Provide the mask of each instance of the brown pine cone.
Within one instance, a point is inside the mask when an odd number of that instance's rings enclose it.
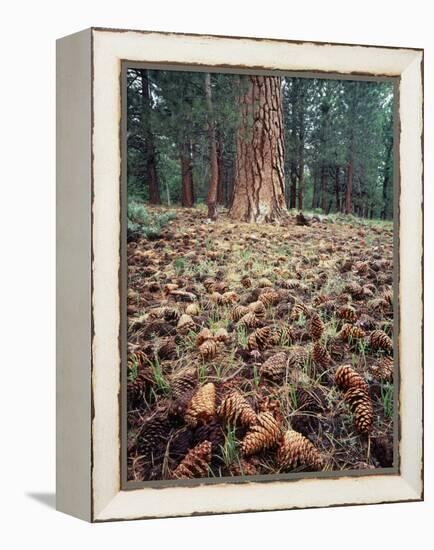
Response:
[[[217,354],[217,344],[213,337],[212,339],[205,340],[199,347],[199,352],[203,359],[205,360],[209,360],[214,358]]]
[[[248,328],[255,328],[260,324],[259,320],[253,312],[250,311],[242,317],[239,321],[239,325],[242,325]]]
[[[249,313],[250,313],[250,309],[247,306],[237,305],[232,309],[230,316],[231,316],[231,320],[235,322],[239,321],[242,317]]]
[[[349,365],[342,365],[337,368],[335,375],[335,382],[341,389],[346,390],[350,388],[357,388],[368,392],[369,388],[365,379],[358,373]]]
[[[258,300],[264,304],[264,306],[270,306],[275,305],[279,302],[280,298],[280,297],[279,293],[273,290],[267,290],[269,291],[265,291],[259,296]]]
[[[180,398],[184,395],[189,392],[196,387],[197,383],[197,371],[195,367],[187,367],[182,369],[172,376],[169,382],[170,384],[172,399],[175,400]]]
[[[272,287],[273,285],[273,283],[268,279],[264,277],[258,280],[258,286],[259,288]]]
[[[212,339],[214,338],[212,333],[211,332],[208,328],[203,328],[198,334],[196,338],[196,344],[199,348],[206,340]]]
[[[393,351],[393,344],[391,339],[384,331],[380,330],[374,330],[370,335],[369,339],[371,347],[375,350],[380,350]]]
[[[186,314],[182,314],[177,324],[177,330],[182,334],[186,334],[191,330],[194,328],[195,324],[191,316]]]
[[[219,328],[215,333],[214,337],[217,342],[226,343],[228,342],[230,338],[228,333],[226,329],[224,328]]]
[[[331,362],[331,358],[326,348],[320,341],[315,341],[312,352],[312,358],[316,365],[322,368],[326,368]]]
[[[218,305],[224,305],[225,302],[224,301],[223,295],[218,292],[213,292],[210,297],[211,302]]]
[[[257,416],[254,410],[242,395],[235,391],[233,391],[223,399],[221,404],[217,411],[218,415],[223,417],[228,420],[234,421],[238,420],[241,425],[246,426],[250,426],[256,423]]]
[[[127,382],[127,391],[128,401],[131,403],[141,400],[143,395],[146,394],[147,390],[152,381],[150,370],[143,367],[137,374],[134,378],[129,378]]]
[[[211,421],[205,424],[199,426],[195,429],[193,437],[194,444],[200,443],[204,441],[209,441],[212,445],[212,452],[215,453],[219,452],[220,448],[224,443],[224,434],[220,422],[216,419],[212,419]]]
[[[272,331],[270,327],[266,326],[266,327],[256,329],[253,333],[249,335],[247,344],[249,350],[254,350],[256,349],[261,350],[266,348],[270,343],[270,338],[272,334]]]
[[[367,434],[372,431],[373,423],[373,413],[372,402],[369,395],[366,391],[356,387],[350,387],[344,395],[344,400],[349,406],[354,416],[354,421],[357,431],[363,434]]]
[[[252,280],[246,275],[244,275],[241,279],[241,283],[244,288],[250,288],[252,285]]]
[[[251,303],[247,306],[249,310],[249,311],[253,312],[256,316],[256,317],[261,318],[265,317],[266,313],[266,310],[264,304],[260,301],[256,301]]]
[[[338,334],[337,337],[344,341],[351,343],[353,340],[364,338],[366,334],[362,329],[356,326],[349,324],[344,324],[341,330]]]
[[[237,294],[233,291],[228,291],[230,292],[225,292],[222,296],[222,303],[226,305],[228,305],[238,301],[239,299]]]
[[[258,413],[257,420],[257,424],[251,427],[250,431],[245,436],[241,443],[241,451],[244,456],[249,456],[274,446],[277,442],[281,435],[281,431],[279,425],[271,413],[267,412]]]
[[[301,302],[296,302],[298,303],[295,303],[291,311],[290,318],[293,321],[297,321],[302,315],[306,317],[310,316],[309,315],[309,309],[305,304]]]
[[[309,362],[310,356],[309,351],[307,347],[299,346],[292,346],[289,351],[288,358],[288,366],[291,368],[302,368]]]
[[[208,383],[199,388],[193,396],[186,412],[185,417],[186,423],[194,427],[199,423],[208,421],[216,415],[216,391],[214,383]]]
[[[257,475],[258,471],[256,465],[250,460],[246,459],[242,457],[240,458],[236,458],[229,468],[230,472],[233,476],[246,476]]]
[[[138,445],[140,452],[147,453],[151,453],[155,456],[160,453],[164,453],[164,446],[168,439],[171,427],[165,410],[158,410],[151,413],[143,422],[138,440]]]
[[[281,381],[284,376],[285,376],[288,359],[287,355],[283,351],[273,355],[266,360],[261,366],[259,370],[260,375],[266,378],[268,378],[276,382]]]
[[[300,467],[302,467],[317,471],[322,469],[324,462],[317,448],[305,437],[300,433],[290,429],[285,434],[279,447],[277,455],[277,460],[280,467],[286,470],[291,470]]]
[[[362,286],[355,282],[350,282],[345,288],[345,292],[349,293],[352,296],[356,299],[360,299],[364,297],[363,288]]]
[[[328,347],[330,355],[334,361],[339,361],[343,360],[346,355],[349,351],[349,346],[343,341],[336,337],[334,337],[329,340]]]
[[[312,315],[308,324],[308,332],[312,339],[315,341],[320,339],[324,331],[324,324],[320,316],[315,312]]]
[[[189,451],[184,458],[172,473],[173,479],[190,479],[207,477],[209,465],[211,461],[212,444],[208,441],[204,441]]]
[[[210,294],[214,291],[216,286],[216,282],[215,280],[211,278],[208,278],[204,280],[203,284],[207,292]]]
[[[378,380],[386,382],[393,382],[393,377],[394,363],[392,358],[386,356],[381,359],[378,364],[370,366],[370,371],[374,377]]]
[[[177,356],[177,347],[176,342],[174,338],[167,338],[160,346],[158,349],[158,356],[161,360],[170,359],[175,359]]]
[[[341,320],[342,319],[351,323],[356,321],[357,317],[357,313],[355,309],[351,306],[347,305],[342,307],[341,307],[338,312],[338,316]]]
[[[147,358],[146,354],[142,351],[137,351],[129,353],[127,363],[128,370],[130,370],[137,369],[138,370],[143,366],[147,364]]]

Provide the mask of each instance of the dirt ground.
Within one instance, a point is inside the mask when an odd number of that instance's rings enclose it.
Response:
[[[314,470],[335,471],[393,466],[393,292],[393,234],[391,222],[362,222],[354,218],[334,217],[313,219],[309,225],[297,225],[294,215],[283,226],[234,223],[222,212],[217,222],[207,222],[204,209],[176,209],[176,218],[167,224],[159,237],[132,239],[128,244],[128,480],[142,481],[191,477],[217,477],[271,474]],[[349,386],[336,378],[337,368],[346,364],[367,383],[361,399],[345,393]]]

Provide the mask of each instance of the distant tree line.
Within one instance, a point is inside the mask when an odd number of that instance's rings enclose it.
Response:
[[[279,220],[289,208],[318,209],[324,213],[341,212],[368,218],[390,219],[393,214],[393,85],[389,82],[267,76],[254,76],[140,69],[129,69],[127,76],[127,152],[128,192],[130,197],[147,201],[152,204],[180,204],[188,208],[201,201],[208,205],[208,217],[216,218],[219,204],[230,208],[230,214],[234,219],[259,222]]]

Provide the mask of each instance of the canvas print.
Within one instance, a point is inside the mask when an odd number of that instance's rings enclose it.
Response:
[[[309,473],[361,473],[397,465],[394,446],[396,428],[394,370],[394,216],[394,108],[396,97],[392,80],[373,80],[151,69],[137,66],[127,69],[124,93],[126,100],[124,182],[127,187],[126,240],[127,288],[126,303],[127,346],[125,419],[127,480],[132,482],[233,479]]]

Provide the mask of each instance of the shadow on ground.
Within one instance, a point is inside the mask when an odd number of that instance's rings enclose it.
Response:
[[[27,496],[50,508],[55,509],[56,501],[56,497],[55,493],[36,493],[30,492],[32,493],[26,493]]]

